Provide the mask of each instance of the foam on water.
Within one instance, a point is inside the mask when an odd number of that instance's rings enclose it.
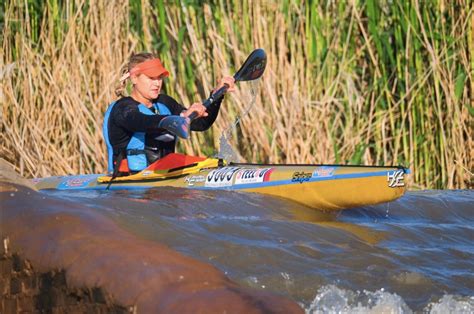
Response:
[[[328,285],[320,288],[314,300],[306,311],[306,313],[411,313],[411,311],[401,297],[395,294],[385,292],[383,288],[375,292],[366,291],[356,292],[339,288],[334,285]]]
[[[426,308],[424,312],[428,312],[432,314],[457,313],[467,314],[470,313],[474,313],[474,296],[468,297],[463,297],[451,295],[445,295],[437,302],[430,303]]]
[[[327,285],[320,288],[312,303],[308,306],[301,304],[307,314],[326,313],[337,313],[341,314],[346,313],[391,313],[395,314],[400,313],[414,313],[405,302],[402,297],[394,293],[386,292],[383,288],[374,292],[364,290],[356,292],[340,288],[334,285]],[[463,314],[474,313],[474,297],[465,297],[450,295],[445,295],[436,302],[429,303],[422,311],[424,313],[438,314],[453,313],[461,313]]]

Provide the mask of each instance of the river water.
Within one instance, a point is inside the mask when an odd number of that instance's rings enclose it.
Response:
[[[335,213],[323,213],[289,201],[255,194],[221,191],[200,191],[175,188],[157,188],[144,191],[51,191],[39,192],[50,198],[59,199],[92,209],[136,236],[161,243],[184,254],[215,266],[240,285],[277,293],[295,300],[309,313],[338,312],[410,313],[415,312],[448,313],[474,313],[474,194],[473,190],[453,191],[419,191],[409,192],[399,200],[390,203],[347,210]]]

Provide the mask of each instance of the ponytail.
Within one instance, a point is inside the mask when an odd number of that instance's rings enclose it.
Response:
[[[123,97],[125,96],[124,92],[127,84],[127,79],[129,76],[128,69],[128,65],[126,66],[124,66],[121,71],[121,76],[117,85],[116,84],[115,93],[117,97]]]
[[[130,70],[138,64],[150,59],[156,58],[154,54],[145,52],[140,52],[142,53],[132,54],[127,65],[124,66],[121,71],[121,76],[117,85],[115,89],[115,93],[117,97],[124,97],[125,95],[124,93],[126,88],[127,82],[127,80],[130,76]]]

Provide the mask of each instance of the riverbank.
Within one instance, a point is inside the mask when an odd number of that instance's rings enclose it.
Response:
[[[16,253],[12,253],[8,251],[8,238],[3,240],[3,244],[0,249],[0,262],[1,268],[0,289],[1,293],[0,300],[0,313],[7,313],[37,312],[46,311],[56,313],[69,313],[74,312],[79,313],[134,313],[135,306],[127,307],[118,305],[109,293],[98,287],[90,288],[78,288],[69,286],[66,277],[66,271],[57,269],[44,272],[39,272],[33,267],[32,263]]]

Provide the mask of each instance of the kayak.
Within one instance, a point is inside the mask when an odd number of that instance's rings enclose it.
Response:
[[[36,179],[31,180],[38,190],[83,190],[92,189],[109,190],[126,189],[146,189],[165,186],[204,190],[226,190],[264,194],[284,198],[320,210],[338,210],[382,203],[392,201],[402,196],[406,189],[406,176],[410,170],[399,166],[364,166],[330,165],[274,164],[228,163],[221,159],[190,156],[179,154],[169,154],[142,171],[135,174],[113,178],[109,175],[101,174],[66,176],[60,176]]]

